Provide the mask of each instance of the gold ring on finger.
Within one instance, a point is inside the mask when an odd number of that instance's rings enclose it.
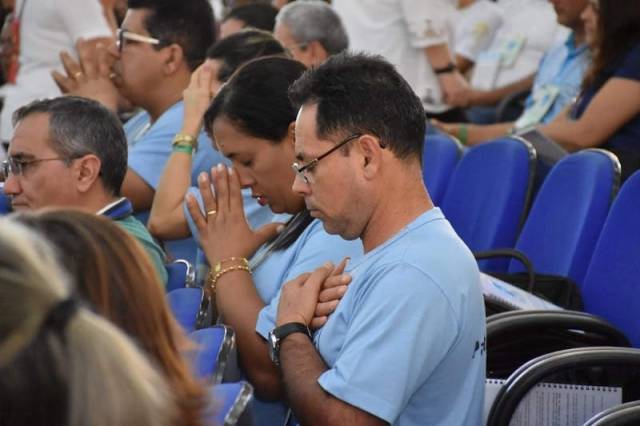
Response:
[[[218,212],[214,209],[207,211],[207,217],[211,216],[216,214]]]
[[[79,71],[75,73],[74,74],[74,78],[77,79],[83,75],[83,72]]]

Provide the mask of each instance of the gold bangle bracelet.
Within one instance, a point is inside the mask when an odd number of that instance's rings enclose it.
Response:
[[[221,260],[217,262],[214,266],[212,270],[216,273],[222,270],[222,265],[226,263],[233,262],[238,262],[243,266],[249,268],[249,260],[243,257],[230,257]]]
[[[198,142],[197,138],[189,134],[177,133],[174,138],[172,144],[173,146],[180,145],[188,145],[192,147],[194,152],[195,151],[196,151],[198,146]]]
[[[233,265],[218,271],[214,275],[214,271],[212,270],[209,272],[207,285],[211,290],[214,295],[215,295],[216,286],[217,282],[221,276],[229,272],[236,271],[247,271],[251,276],[251,271],[249,267],[244,265]]]

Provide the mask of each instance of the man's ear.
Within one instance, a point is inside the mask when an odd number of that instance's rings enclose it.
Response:
[[[322,44],[319,41],[315,40],[307,43],[307,49],[313,59],[314,66],[318,66],[328,58],[328,53]]]
[[[295,145],[295,121],[294,121],[289,124],[287,132],[288,143],[291,143],[291,145]]]
[[[77,190],[82,193],[88,192],[93,186],[96,180],[100,179],[101,161],[98,157],[92,154],[89,154],[75,160],[73,165],[75,172]]]
[[[380,145],[379,139],[371,135],[365,134],[358,139],[357,144],[361,152],[362,160],[362,169],[366,178],[372,178],[377,175],[380,170],[382,160],[383,150]]]
[[[181,46],[175,43],[174,43],[164,48],[165,54],[164,59],[163,70],[166,75],[169,75],[174,73],[178,70],[185,64],[186,58],[183,50]]]

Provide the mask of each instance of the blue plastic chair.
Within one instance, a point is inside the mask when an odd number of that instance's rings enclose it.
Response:
[[[193,331],[200,326],[206,311],[207,302],[202,288],[179,288],[167,293],[167,300],[172,311],[177,321],[187,333]]]
[[[229,383],[217,384],[210,389],[210,393],[213,404],[213,410],[215,414],[207,416],[208,420],[205,424],[220,426],[244,426],[252,424],[251,414],[248,408],[253,397],[253,388],[249,383],[243,382]]]
[[[178,259],[173,262],[165,265],[167,271],[168,277],[166,288],[167,292],[180,288],[184,288],[193,287],[195,282],[195,271],[192,265],[187,261],[183,259]]]
[[[636,172],[624,183],[617,197],[614,201],[597,243],[583,284],[582,295],[586,312],[603,317],[624,332],[634,347],[640,347],[640,266],[640,172]]]
[[[467,150],[458,164],[451,178],[441,206],[445,215],[463,241],[474,251],[483,251],[499,248],[513,248],[520,228],[525,218],[534,171],[535,152],[530,144],[525,141],[514,138],[504,138],[474,146]],[[500,258],[480,262],[481,268],[486,271],[506,271],[509,260]]]
[[[235,345],[235,337],[232,329],[223,325],[219,325],[213,327],[205,328],[191,332],[189,336],[196,346],[195,355],[193,359],[193,367],[194,373],[198,378],[216,383],[221,383],[226,369],[229,356],[234,353]]]
[[[3,215],[11,212],[11,201],[9,197],[4,192],[4,183],[0,183],[0,215]]]
[[[525,254],[533,265],[536,273],[568,277],[581,286],[598,238],[612,202],[619,188],[620,176],[620,164],[616,157],[607,151],[596,149],[588,149],[569,155],[558,162],[552,169],[538,192],[515,247],[519,251]],[[512,260],[509,266],[509,272],[525,272],[524,266],[518,260]]]
[[[427,188],[431,198],[435,205],[440,205],[444,196],[448,183],[455,168],[462,155],[463,147],[456,139],[450,136],[442,134],[430,134],[425,137],[423,153],[423,180]]]

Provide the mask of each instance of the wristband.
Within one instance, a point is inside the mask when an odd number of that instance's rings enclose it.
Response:
[[[444,74],[453,72],[457,70],[457,68],[455,64],[451,62],[450,63],[445,66],[446,67],[438,68],[433,68],[434,73],[438,75],[440,74]]]
[[[190,155],[192,154],[194,149],[191,145],[181,144],[173,144],[172,149],[173,152],[181,152],[186,153]]]
[[[457,135],[458,139],[463,145],[467,145],[468,139],[468,127],[464,124],[459,124],[457,130]]]

